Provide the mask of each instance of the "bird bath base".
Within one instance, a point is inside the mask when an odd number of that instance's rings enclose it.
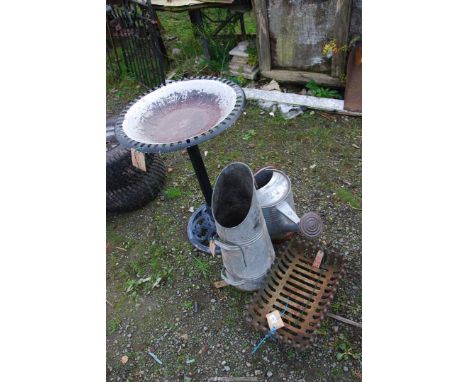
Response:
[[[211,209],[204,203],[192,214],[188,222],[187,229],[187,235],[190,242],[194,247],[203,252],[210,253],[209,245],[210,241],[216,234],[216,228]],[[216,254],[220,255],[221,253],[220,248],[216,246]]]

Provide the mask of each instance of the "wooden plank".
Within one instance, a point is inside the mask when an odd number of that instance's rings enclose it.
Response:
[[[339,321],[356,327],[361,328],[362,328],[362,324],[360,323],[355,322],[351,320],[331,313],[328,313],[327,316],[331,318],[335,319]]]
[[[347,52],[346,48],[348,41],[348,37],[350,24],[352,0],[337,0],[336,8],[334,32],[334,37],[338,50],[332,57],[331,76],[341,79],[345,72],[345,68]]]
[[[278,70],[266,70],[262,71],[262,75],[266,77],[274,79],[278,81],[293,83],[306,83],[313,79],[317,84],[323,86],[340,87],[344,87],[344,83],[338,79],[325,74],[302,71]]]
[[[259,61],[260,71],[269,71],[271,68],[271,61],[270,44],[269,31],[268,16],[267,9],[266,0],[252,0],[254,10],[256,19],[257,34],[257,52]]]

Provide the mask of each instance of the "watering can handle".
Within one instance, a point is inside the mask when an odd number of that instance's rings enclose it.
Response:
[[[241,251],[244,264],[245,267],[247,268],[246,260],[244,251],[242,247],[233,243],[227,243],[220,240],[218,235],[216,235],[213,239],[216,245],[227,250],[239,250]]]
[[[225,274],[227,271],[225,267],[223,267],[221,272],[221,276],[224,281],[228,284],[232,286],[239,286],[245,283],[245,280],[242,280],[238,282],[234,282],[228,278],[226,274]]]
[[[229,250],[238,250],[240,247],[237,245],[233,244],[229,244],[224,242],[219,239],[219,237],[214,237],[213,239],[216,245],[221,248]]]
[[[254,181],[256,189],[257,187],[257,183],[255,179],[256,176],[261,172],[267,170],[273,170],[273,171],[275,170],[273,166],[269,165],[264,167],[263,167],[258,170],[254,173]]]

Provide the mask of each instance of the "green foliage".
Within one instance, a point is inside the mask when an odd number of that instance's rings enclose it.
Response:
[[[134,279],[127,279],[124,284],[124,288],[126,293],[131,293],[129,292],[135,291],[140,284],[139,284],[138,280]]]
[[[248,57],[248,61],[247,59],[248,64],[254,66],[258,64],[258,59],[257,52],[255,44],[251,42],[247,48],[246,53],[247,51]]]
[[[339,188],[337,192],[337,197],[344,202],[347,202],[350,206],[351,207],[355,209],[359,209],[361,208],[361,204],[360,199],[353,195],[348,189],[344,188]]]
[[[209,274],[210,268],[208,263],[200,258],[195,258],[195,266],[198,272],[205,278],[207,278]]]
[[[218,26],[218,24],[209,22],[208,18],[205,18],[204,23],[204,30],[210,53],[210,60],[204,59],[200,62],[211,72],[216,75],[220,75],[227,69],[230,59],[229,51],[236,46],[237,42],[235,34],[235,26],[231,23],[227,25],[223,28],[222,35],[220,34],[213,36],[214,31]],[[227,17],[230,12],[226,9],[213,9],[205,11],[205,14],[209,16],[212,20],[220,20]],[[199,31],[200,35],[201,35],[203,31]]]
[[[246,85],[248,83],[248,79],[245,78],[240,76],[227,76],[225,77],[242,87]]]
[[[252,137],[256,135],[256,131],[253,129],[248,130],[243,136],[242,139],[246,141],[250,140]]]
[[[340,99],[342,98],[339,92],[338,91],[323,87],[318,86],[315,81],[311,80],[305,85],[308,89],[312,91],[314,96],[322,98],[331,98]]]
[[[162,247],[156,246],[151,246],[143,255],[139,255],[138,259],[130,262],[126,268],[125,275],[126,279],[123,286],[126,293],[135,295],[143,291],[149,292],[156,287],[159,287],[162,282],[171,280],[173,277],[174,271],[172,266],[162,265],[162,255],[165,253]]]
[[[152,273],[151,280],[151,290],[156,286],[158,286],[161,281],[167,281],[172,280],[174,272],[174,268],[166,265],[161,266],[160,261],[160,257],[162,256],[163,252],[162,248],[157,247],[152,256],[150,261],[150,265]],[[144,288],[148,289],[147,287]]]
[[[358,359],[359,359],[360,355],[360,353],[355,352],[349,342],[343,334],[339,334],[339,341],[337,344],[336,348],[337,354],[336,352],[336,357],[338,361],[344,360],[348,360],[349,358]]]
[[[168,281],[173,279],[174,275],[174,268],[172,267],[165,267],[162,271],[161,277],[163,278],[163,279]]]
[[[193,307],[193,302],[189,300],[185,301],[182,304],[182,306],[186,309],[192,309]]]
[[[178,197],[182,196],[182,191],[177,187],[171,187],[165,190],[165,197],[169,199],[174,199]]]
[[[205,67],[202,69],[207,69],[215,75],[219,75],[226,70],[229,61],[226,57],[222,57],[220,58],[214,58],[207,60],[209,59],[203,58],[201,61],[201,65]]]
[[[122,247],[127,250],[128,250],[133,247],[136,243],[137,242],[133,239],[128,239],[128,240],[122,243]]]
[[[231,23],[225,26],[222,31],[215,36],[212,35],[220,23],[210,21],[210,20],[217,21],[224,19],[228,16],[230,11],[226,9],[217,8],[203,9],[203,23],[211,57],[208,61],[204,56],[201,40],[200,36],[194,37],[194,28],[185,12],[176,13],[174,12],[162,12],[158,15],[164,29],[164,36],[167,49],[170,55],[173,48],[179,49],[179,53],[171,58],[171,63],[168,72],[175,71],[173,79],[177,79],[185,75],[194,75],[207,74],[220,76],[227,70],[230,59],[229,51],[238,43],[240,31],[239,23]],[[247,34],[255,34],[255,17],[253,12],[248,12],[244,17],[246,30]],[[252,56],[248,58],[253,62],[256,60],[256,52],[252,50]],[[202,31],[200,29],[196,34],[200,35]]]
[[[322,126],[319,127],[311,128],[307,133],[313,140],[315,142],[321,147],[326,148],[324,147],[328,147],[332,144],[334,135],[332,129],[326,128]]]
[[[143,274],[144,273],[144,269],[143,264],[140,260],[137,260],[130,263],[131,268],[136,275],[138,276]]]
[[[115,317],[111,319],[108,325],[108,330],[109,334],[113,334],[119,327],[121,322],[122,321],[118,318]]]
[[[152,257],[150,261],[150,265],[154,274],[155,273],[158,271],[159,267],[159,262],[158,258],[154,256],[155,257]]]
[[[328,322],[326,319],[319,328],[315,330],[315,333],[319,335],[326,336],[328,335],[329,328],[328,326]]]

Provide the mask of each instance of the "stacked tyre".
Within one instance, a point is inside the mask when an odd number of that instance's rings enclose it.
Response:
[[[130,151],[124,148],[115,140],[115,136],[107,134],[107,141],[106,166],[106,210],[110,212],[125,212],[134,210],[144,206],[156,198],[163,188],[166,176],[166,169],[163,161],[159,154],[145,154],[146,171],[143,171],[133,166]]]

